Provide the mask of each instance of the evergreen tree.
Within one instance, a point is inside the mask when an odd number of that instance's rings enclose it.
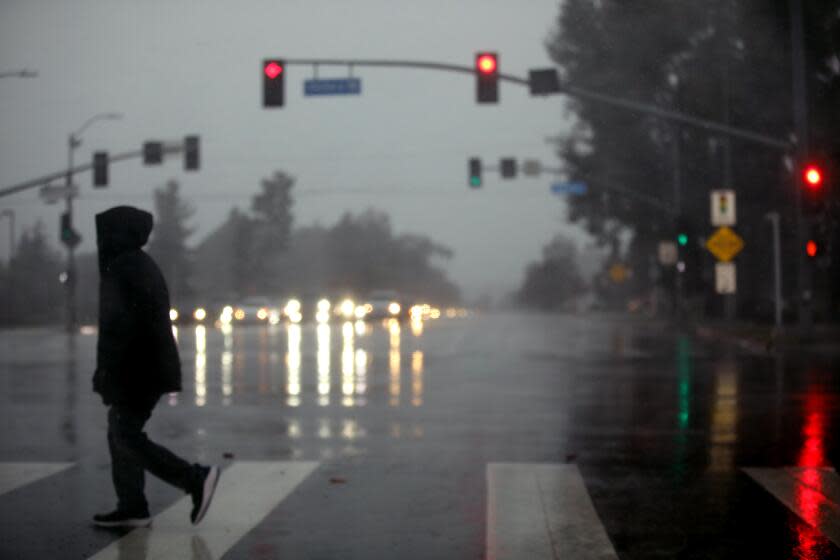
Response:
[[[167,281],[171,298],[174,303],[191,297],[193,292],[190,282],[192,268],[190,252],[186,242],[194,231],[186,224],[195,212],[194,208],[180,197],[179,184],[171,179],[165,186],[154,190],[155,223],[149,247],[149,253],[155,258]]]

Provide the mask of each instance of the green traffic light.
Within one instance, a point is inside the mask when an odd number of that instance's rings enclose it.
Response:
[[[474,187],[478,187],[481,186],[481,178],[477,176],[471,176],[470,179],[470,185]]]
[[[685,233],[681,233],[677,235],[677,240],[680,246],[684,246],[687,245],[688,241],[688,237]]]

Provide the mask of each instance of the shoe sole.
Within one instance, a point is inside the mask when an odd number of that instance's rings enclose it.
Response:
[[[140,528],[149,527],[151,524],[151,518],[135,518],[119,521],[100,521],[94,520],[93,524],[98,527],[107,528]]]
[[[212,466],[204,482],[202,503],[194,521],[192,522],[195,526],[203,519],[212,501],[218,482],[220,474],[220,469],[216,466]]]

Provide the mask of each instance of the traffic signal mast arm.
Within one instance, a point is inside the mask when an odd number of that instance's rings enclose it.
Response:
[[[43,176],[8,187],[0,190],[0,197],[6,196],[30,189],[43,186],[57,179],[62,179],[66,177],[69,171],[74,174],[90,170],[94,168],[94,163],[90,162],[76,165],[70,169],[66,169]],[[143,159],[143,150],[141,149],[114,155],[108,157],[108,164],[120,161],[124,161],[137,158]],[[181,144],[164,144],[164,154],[175,154],[183,152],[184,148]]]
[[[558,93],[589,100],[640,113],[651,115],[668,120],[743,139],[759,144],[784,150],[793,149],[793,144],[789,141],[746,129],[741,128],[644,103],[595,92],[572,85],[560,83]],[[429,61],[350,59],[288,59],[284,59],[285,65],[315,66],[319,65],[332,66],[387,67],[414,68],[446,71],[476,75],[478,70],[472,65],[468,66]],[[530,86],[530,79],[498,72],[498,79],[528,87]]]
[[[655,197],[634,191],[634,190],[605,183],[601,181],[588,178],[583,178],[585,182],[593,185],[598,188],[609,191],[621,194],[645,204],[649,205],[674,216],[678,215],[676,209],[670,205],[664,203],[659,199]],[[562,169],[558,168],[551,168],[540,165],[540,172],[550,173],[559,175],[563,173]]]

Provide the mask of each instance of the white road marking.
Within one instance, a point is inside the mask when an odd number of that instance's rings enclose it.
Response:
[[[826,468],[791,467],[787,468],[743,468],[745,472],[804,521],[818,530],[836,545],[840,546],[840,478],[834,470]]]
[[[188,495],[154,518],[150,528],[136,529],[90,558],[98,560],[128,558],[158,559],[219,558],[260,522],[302,482],[318,466],[318,462],[237,462],[222,472],[213,501],[204,520],[197,526],[191,526],[189,515],[192,505],[191,499]]]
[[[0,463],[0,495],[1,495],[44,478],[51,476],[72,466],[74,463],[22,463]]]
[[[487,467],[488,497],[487,512],[487,538],[486,559],[491,560],[520,559],[539,560],[546,559],[617,560],[617,555],[591,501],[577,466],[564,464],[490,463]]]

